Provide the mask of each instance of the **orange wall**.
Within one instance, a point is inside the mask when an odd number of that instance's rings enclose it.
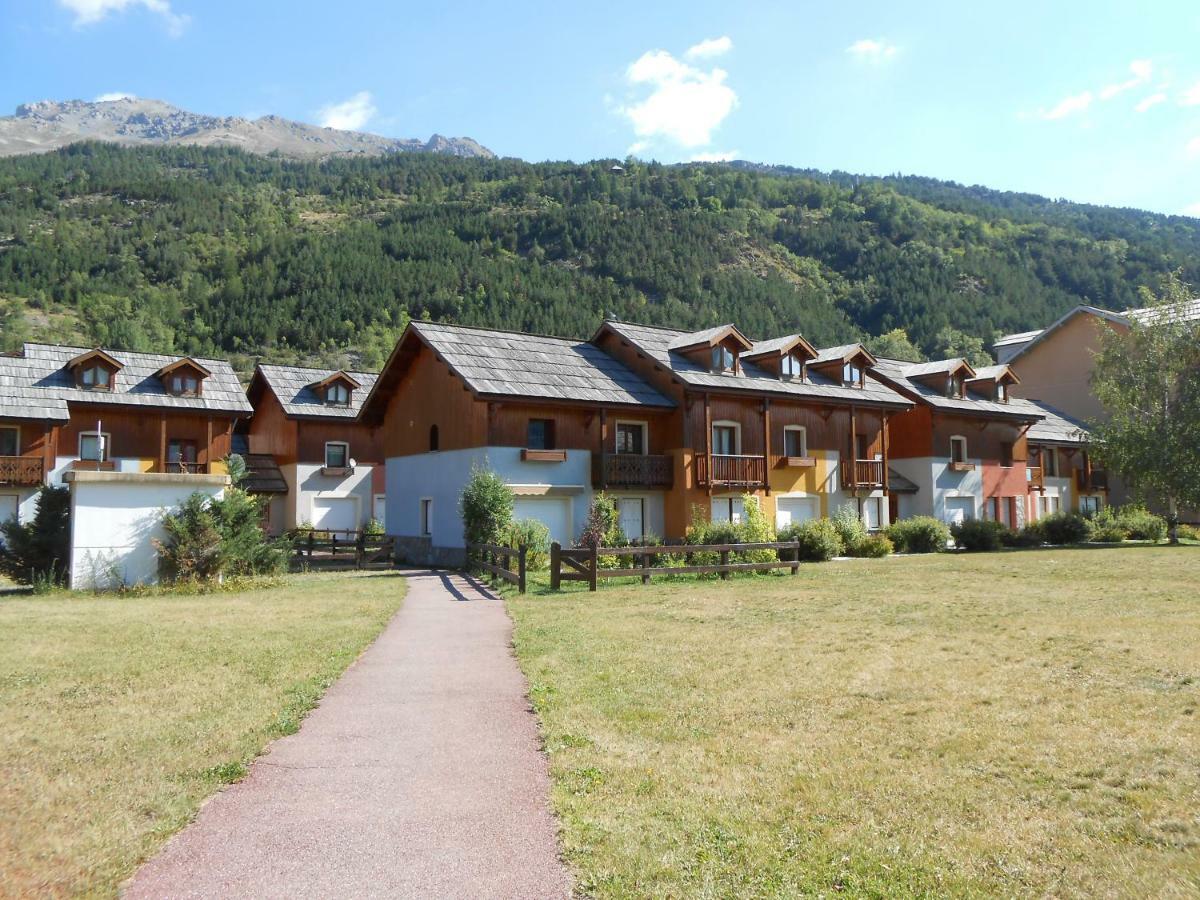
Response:
[[[1094,367],[1093,355],[1100,350],[1100,329],[1106,327],[1124,328],[1090,314],[1077,314],[1033,347],[1009,363],[1021,381],[1010,388],[1013,396],[1039,400],[1084,421],[1102,418],[1105,411],[1092,393],[1089,380]]]

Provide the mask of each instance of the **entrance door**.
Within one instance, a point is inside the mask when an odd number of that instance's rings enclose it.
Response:
[[[776,504],[776,529],[780,530],[793,524],[797,524],[817,518],[817,498],[811,497],[779,497]]]
[[[945,520],[949,525],[960,524],[966,520],[975,518],[974,501],[972,497],[952,497],[945,500]]]
[[[640,540],[645,536],[644,523],[644,502],[642,498],[617,498],[617,509],[620,528],[627,539],[634,540]]]

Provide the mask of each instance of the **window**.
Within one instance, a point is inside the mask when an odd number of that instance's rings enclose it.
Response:
[[[87,390],[111,390],[111,372],[106,366],[94,364],[81,369],[79,376],[79,386]]]
[[[350,402],[350,389],[346,384],[339,382],[334,382],[326,386],[325,393],[325,401],[327,405],[333,405],[348,406]]]
[[[807,447],[807,438],[806,429],[802,426],[786,426],[784,430],[784,455],[788,457],[804,457],[808,456]]]
[[[555,448],[554,421],[549,419],[529,419],[527,429],[527,440],[526,445],[528,449],[546,450]]]
[[[79,456],[81,460],[96,461],[103,461],[110,458],[110,437],[108,433],[84,432],[79,435]]]
[[[1056,449],[1048,447],[1043,449],[1041,456],[1044,476],[1049,477],[1058,477],[1058,462]]]
[[[961,375],[953,375],[948,378],[947,385],[947,397],[962,399],[964,396],[965,383]]]
[[[345,442],[327,442],[325,445],[325,462],[324,464],[326,468],[349,468],[349,445]]]
[[[855,361],[847,361],[843,367],[843,385],[850,386],[861,387],[863,382],[863,370]]]
[[[644,423],[628,422],[616,422],[615,451],[619,454],[630,454],[641,455],[647,452],[646,430],[648,426]]]
[[[954,436],[950,438],[951,460],[954,463],[966,463],[967,459],[967,442],[965,437],[959,436]]]
[[[422,498],[420,501],[420,532],[421,536],[431,536],[432,532],[432,520],[433,498]]]
[[[735,369],[736,359],[732,351],[723,346],[717,346],[712,348],[711,359],[711,367],[713,372],[733,372]]]
[[[0,456],[18,456],[20,451],[19,444],[20,429],[15,427],[4,427],[0,429]]]
[[[195,395],[199,394],[200,390],[200,381],[196,376],[188,374],[177,374],[171,376],[170,383],[170,390],[173,394],[182,396]]]
[[[1008,401],[1007,386],[1001,382],[997,382],[995,386],[995,398],[996,402],[1007,403]]]
[[[711,502],[711,522],[716,523],[729,522],[735,524],[740,523],[744,517],[744,501],[741,496],[735,497],[714,497]]]
[[[740,451],[740,429],[736,423],[726,422],[713,423],[712,430],[712,453],[719,455],[737,455]]]
[[[1099,496],[1080,496],[1080,512],[1088,517],[1097,514],[1101,508],[1101,502]]]
[[[788,379],[802,377],[803,373],[803,365],[797,357],[791,354],[787,354],[782,358],[781,365],[781,376]]]
[[[869,440],[867,435],[857,433],[855,451],[857,460],[864,461],[871,459],[869,452]]]
[[[1012,467],[1013,463],[1013,453],[1014,445],[1010,442],[1002,442],[1000,446],[1001,454],[1001,467]]]
[[[435,424],[430,426],[429,439],[429,452],[438,452],[440,440],[438,426]]]
[[[191,472],[196,470],[197,456],[197,449],[195,441],[187,440],[172,439],[168,444],[167,453],[167,471],[172,472]]]

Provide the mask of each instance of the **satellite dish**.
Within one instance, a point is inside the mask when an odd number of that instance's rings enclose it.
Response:
[[[349,466],[351,469],[355,468],[357,464],[355,459],[351,458],[349,461]]]

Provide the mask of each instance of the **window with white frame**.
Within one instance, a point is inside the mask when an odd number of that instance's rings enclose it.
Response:
[[[1004,382],[997,381],[995,387],[995,401],[1003,403],[1008,403],[1008,398],[1007,386]]]
[[[735,524],[742,522],[745,509],[743,496],[732,496],[730,497],[713,497],[711,503],[711,522],[716,523],[722,523],[727,522]],[[752,502],[756,502],[756,498],[751,498]]]
[[[783,356],[781,363],[781,376],[787,379],[797,379],[802,377],[803,371],[803,364],[800,359],[793,354],[787,354]]]
[[[859,387],[863,386],[863,369],[854,361],[846,361],[843,366],[843,382],[844,386]]]
[[[79,433],[79,459],[90,461],[103,461],[111,458],[111,442],[109,433],[100,433],[92,431]]]
[[[967,460],[967,441],[965,437],[956,435],[950,438],[951,461],[954,463],[965,463]]]
[[[349,444],[346,442],[326,442],[325,447],[325,462],[324,464],[326,468],[347,468],[349,465]]]
[[[784,455],[788,457],[808,457],[806,428],[802,426],[785,426],[784,433]]]
[[[433,498],[421,498],[420,503],[420,534],[423,536],[431,536],[432,532],[432,520]]]
[[[348,406],[350,402],[350,389],[348,385],[339,381],[335,381],[326,386],[325,391],[325,401],[327,405]]]
[[[740,426],[737,422],[725,421],[713,422],[712,429],[712,453],[719,455],[740,455]]]
[[[87,366],[80,370],[78,385],[82,388],[88,390],[109,390],[111,386],[111,378],[112,374],[109,367],[96,363]]]
[[[0,456],[18,456],[20,453],[20,428],[6,426],[0,428]]]
[[[641,422],[618,421],[616,425],[615,442],[615,453],[622,454],[644,455],[647,451],[647,423]]]

